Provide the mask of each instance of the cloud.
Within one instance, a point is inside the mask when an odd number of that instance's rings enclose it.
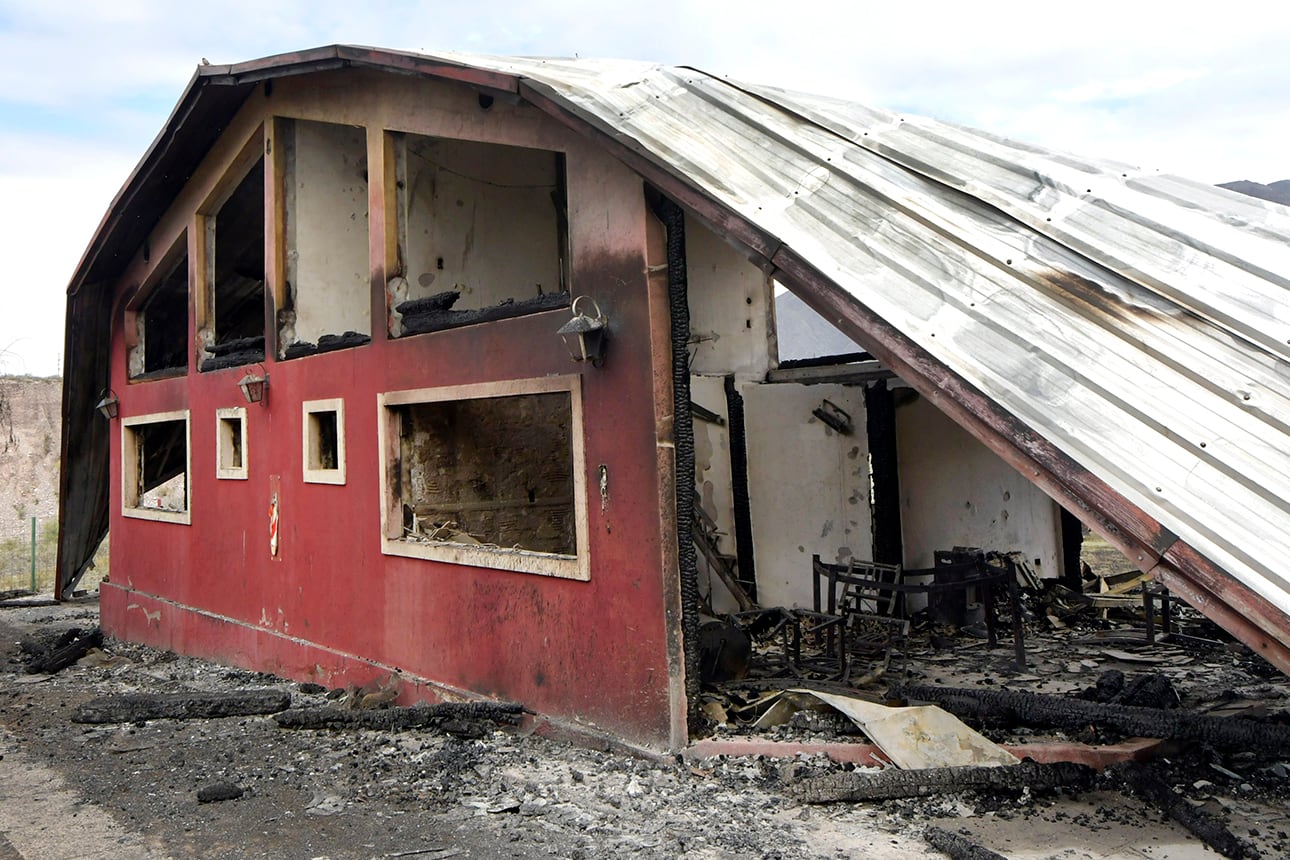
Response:
[[[1290,18],[1251,0],[1185,8],[1174,4],[1094,0],[1066,7],[1005,0],[982,4],[928,0],[912,3],[866,0],[747,0],[739,4],[674,0],[604,2],[588,0],[359,3],[348,0],[236,0],[176,6],[159,0],[43,4],[0,0],[0,199],[24,201],[0,219],[7,309],[13,295],[42,327],[56,316],[53,336],[0,319],[0,347],[15,335],[40,344],[41,358],[26,359],[37,372],[53,372],[61,340],[61,291],[107,205],[160,128],[203,56],[219,64],[339,42],[417,51],[456,50],[503,54],[617,57],[690,65],[718,75],[834,96],[965,124],[1042,146],[1182,173],[1210,183],[1245,177],[1266,182],[1290,176],[1283,143],[1290,135],[1285,93],[1290,92]]]

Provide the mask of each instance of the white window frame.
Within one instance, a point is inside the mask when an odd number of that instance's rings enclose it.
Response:
[[[122,515],[126,517],[190,525],[193,502],[191,427],[189,410],[179,410],[121,418]],[[185,511],[169,511],[140,507],[136,504],[140,495],[138,485],[138,446],[135,436],[135,427],[180,420],[184,421],[185,447],[185,485],[186,507]]]
[[[221,479],[246,480],[248,476],[249,452],[247,434],[247,411],[245,407],[229,407],[216,409],[216,478]],[[241,466],[226,465],[226,457],[231,454],[231,448],[226,448],[226,424],[230,422],[235,422],[239,428],[241,455]]]
[[[580,374],[379,393],[377,402],[380,472],[382,554],[431,560],[461,565],[536,574],[583,581],[590,580],[590,565],[586,470]],[[424,403],[528,395],[546,393],[569,393],[571,414],[570,429],[574,493],[575,538],[576,556],[500,547],[486,547],[452,543],[435,544],[403,541],[402,501],[392,495],[393,478],[399,468],[400,446],[400,418],[394,407]]]
[[[311,400],[302,402],[302,466],[304,482],[321,484],[342,485],[346,484],[346,455],[344,401],[342,397],[329,399]],[[337,443],[337,468],[320,468],[310,465],[313,461],[311,443],[312,415],[333,411],[336,417]]]

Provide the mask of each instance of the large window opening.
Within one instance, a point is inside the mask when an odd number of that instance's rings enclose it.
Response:
[[[309,121],[284,121],[277,141],[283,149],[285,209],[284,219],[286,303],[277,313],[280,356],[293,358],[370,342],[371,307],[368,226],[368,171],[365,128]]]
[[[178,246],[185,249],[163,278],[153,287],[144,299],[136,316],[137,343],[129,355],[130,376],[133,380],[178,375],[188,371],[189,272],[185,237],[181,238]]]
[[[384,395],[385,419],[383,423],[386,489],[385,552],[586,579],[586,536],[580,402],[574,377]]]
[[[212,303],[208,319],[213,321],[213,331],[207,331],[205,352],[210,356],[203,361],[201,369],[205,371],[260,361],[264,359],[265,277],[264,159],[260,158],[215,215],[206,219],[206,242],[208,294]]]
[[[427,332],[567,306],[567,211],[564,154],[536,149],[403,134],[395,136],[396,189],[401,277],[391,278],[392,335]]]
[[[122,425],[123,514],[127,516],[183,523],[189,523],[189,420],[187,411],[124,418]]]

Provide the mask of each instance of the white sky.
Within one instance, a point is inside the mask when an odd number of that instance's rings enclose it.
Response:
[[[0,2],[0,372],[45,375],[60,373],[66,284],[111,200],[160,128],[203,56],[223,64],[338,42],[411,50],[629,58],[687,65],[744,80],[846,97],[863,103],[953,121],[1044,146],[1123,161],[1212,183],[1243,179],[1268,182],[1290,177],[1290,15],[1279,3],[1230,0],[1221,3],[1082,0],[1074,3],[913,0],[883,2],[650,0],[515,2],[406,2],[307,0],[175,4],[158,0]]]

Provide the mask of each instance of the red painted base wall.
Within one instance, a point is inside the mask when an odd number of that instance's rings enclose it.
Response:
[[[655,749],[673,746],[673,708],[667,625],[662,539],[647,311],[638,259],[634,297],[628,270],[616,281],[625,287],[597,298],[621,327],[605,367],[583,370],[582,382],[589,518],[590,582],[383,555],[380,548],[377,393],[577,372],[554,333],[568,312],[550,312],[463,329],[403,338],[300,359],[267,363],[271,380],[268,404],[247,406],[247,481],[215,478],[216,408],[245,404],[236,383],[245,367],[130,385],[118,360],[113,374],[123,417],[187,409],[191,432],[190,525],[136,519],[121,515],[120,421],[113,424],[111,582],[103,587],[102,620],[107,633],[241,666],[339,687],[397,670],[447,688],[520,702],[532,709]],[[344,398],[348,480],[342,486],[302,481],[302,400]],[[271,487],[280,485],[280,553],[270,558],[268,521]],[[603,504],[597,489],[601,465],[608,471],[609,493]],[[408,696],[437,695],[424,687]]]

